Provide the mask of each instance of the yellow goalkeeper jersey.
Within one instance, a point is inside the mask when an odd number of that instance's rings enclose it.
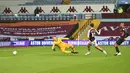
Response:
[[[61,49],[65,48],[69,48],[70,46],[70,45],[62,41],[63,40],[68,40],[70,38],[57,38],[57,41],[54,41],[52,46],[52,50],[55,46],[56,45]]]

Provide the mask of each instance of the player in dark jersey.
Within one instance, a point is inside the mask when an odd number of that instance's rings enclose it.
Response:
[[[118,56],[122,55],[121,54],[120,49],[119,51],[118,45],[119,45],[123,44],[121,43],[124,42],[129,35],[127,31],[124,26],[124,23],[121,23],[120,26],[121,31],[121,35],[119,39],[118,39],[114,45],[114,46],[116,50],[116,54],[113,55]]]
[[[88,55],[92,52],[90,52],[90,48],[91,46],[95,46],[95,48],[102,52],[106,55],[107,55],[107,52],[100,47],[98,45],[96,41],[95,36],[96,34],[100,35],[101,30],[99,30],[99,33],[96,29],[92,28],[94,27],[94,24],[92,22],[89,26],[88,37],[89,41],[88,46],[88,52],[84,55]]]

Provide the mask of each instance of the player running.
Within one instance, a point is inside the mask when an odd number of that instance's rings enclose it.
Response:
[[[121,43],[124,42],[129,35],[127,31],[124,26],[124,23],[121,23],[120,26],[121,31],[121,35],[119,39],[118,39],[114,45],[114,46],[116,50],[116,54],[113,55],[118,56],[122,55],[121,54],[120,49],[119,51],[118,45],[119,45],[123,44]]]
[[[52,50],[55,51],[55,47],[54,49],[55,45],[57,45],[63,53],[70,53],[77,54],[79,53],[75,51],[75,47],[73,45],[69,44],[66,43],[61,40],[69,40],[69,38],[58,38],[54,36],[53,39],[54,41],[52,46]],[[73,50],[71,51],[66,51],[67,48],[71,48]]]
[[[94,24],[92,22],[89,26],[88,37],[89,41],[88,46],[88,52],[84,55],[88,55],[92,52],[90,52],[90,48],[91,46],[95,46],[95,48],[102,52],[106,55],[107,55],[107,52],[100,47],[98,45],[96,41],[95,36],[96,34],[100,35],[101,31],[100,29],[99,32],[95,29],[94,28]]]

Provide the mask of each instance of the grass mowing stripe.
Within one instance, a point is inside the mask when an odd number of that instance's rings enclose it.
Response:
[[[13,56],[12,53],[14,49],[15,48],[8,48],[0,49],[0,73],[117,73],[115,72],[122,73],[130,73],[130,69],[129,71],[130,65],[130,58],[129,60],[130,51],[129,46],[120,46],[120,49],[122,53],[122,56],[121,56],[116,57],[112,55],[115,53],[115,50],[113,46],[102,46],[102,48],[103,48],[109,53],[107,57],[101,52],[92,47],[91,50],[91,55],[87,56],[84,55],[86,51],[87,46],[78,46],[76,47],[79,52],[79,54],[77,55],[69,54],[65,54],[61,53],[59,49],[57,47],[55,52],[52,51],[50,46],[45,46],[47,47],[25,47],[19,48],[21,47],[16,48],[18,53],[16,56]]]

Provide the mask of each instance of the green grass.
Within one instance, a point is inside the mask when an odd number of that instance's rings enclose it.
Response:
[[[84,55],[87,49],[86,48],[88,47],[82,46],[78,46],[80,47],[76,47],[78,52],[81,52],[77,55],[69,54],[64,54],[59,51],[57,47],[55,52],[54,53],[51,49],[51,47],[30,47],[20,48],[22,47],[16,48],[1,48],[0,51],[0,73],[130,73],[130,47],[128,46],[121,46],[120,49],[122,53],[122,56],[113,56],[114,52],[115,54],[115,48],[114,50],[113,46],[101,46],[108,52],[108,56],[107,57],[102,53],[94,48],[91,48],[91,55],[87,56]],[[17,49],[17,53],[18,52],[16,56],[12,55],[12,51],[14,50]]]

